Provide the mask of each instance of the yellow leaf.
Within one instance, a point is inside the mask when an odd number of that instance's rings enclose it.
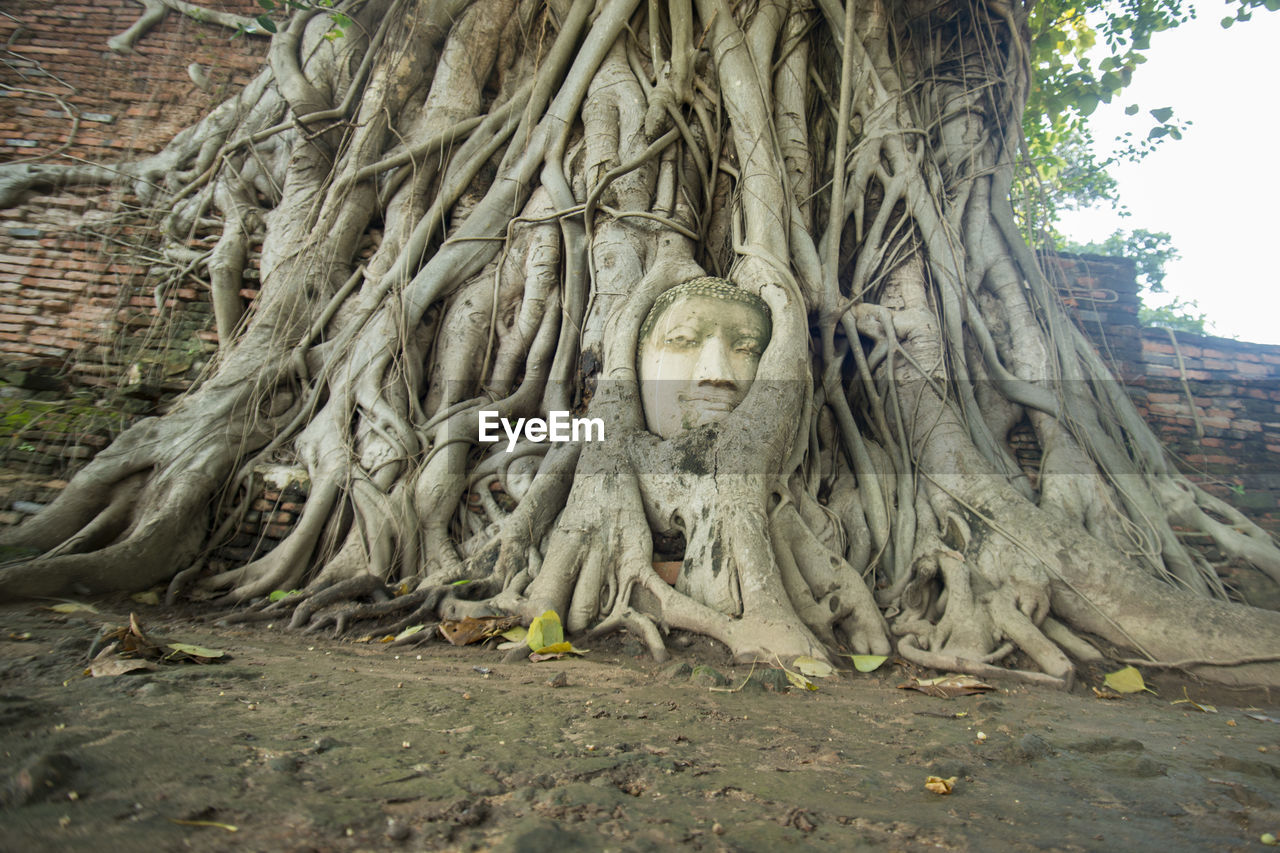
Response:
[[[550,655],[571,654],[580,655],[584,654],[589,650],[583,650],[572,646],[570,642],[566,641],[562,641],[551,645],[532,650],[536,655]]]
[[[806,690],[815,691],[819,688],[802,675],[787,670],[783,670],[790,683],[795,686]]]
[[[874,671],[880,667],[889,657],[881,655],[849,655],[856,670],[860,672],[867,673]]]
[[[822,678],[830,677],[835,671],[831,665],[819,659],[808,656],[800,656],[793,661],[793,665],[803,676]]]
[[[130,598],[137,603],[147,605],[154,606],[159,605],[160,601],[158,593],[154,591],[145,591],[132,594]]]
[[[947,795],[951,794],[958,777],[953,776],[945,779],[937,776],[930,776],[926,778],[925,788],[934,793],[942,795]]]
[[[528,629],[522,626],[516,626],[500,634],[509,641],[523,644],[528,636]]]
[[[1134,666],[1129,666],[1115,672],[1107,674],[1104,679],[1104,685],[1117,693],[1128,694],[1146,690],[1152,693],[1156,692],[1146,686],[1140,673]]]
[[[560,618],[554,610],[548,610],[539,616],[534,618],[529,626],[527,636],[527,643],[530,648],[536,651],[564,641],[564,633]]]
[[[87,604],[75,602],[64,602],[45,608],[51,611],[63,614],[69,614],[79,612],[84,612],[97,613],[98,611],[94,606]]]

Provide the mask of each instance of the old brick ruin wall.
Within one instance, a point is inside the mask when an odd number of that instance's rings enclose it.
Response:
[[[206,281],[189,273],[157,295],[154,276],[173,271],[154,250],[155,221],[132,197],[102,187],[71,188],[28,193],[19,206],[0,211],[0,525],[12,524],[51,499],[74,472],[137,417],[162,412],[207,369],[218,348]],[[17,0],[0,13],[0,36],[7,45],[0,71],[0,162],[35,157],[108,163],[156,153],[176,131],[194,122],[251,77],[262,65],[267,43],[171,13],[126,56],[111,52],[106,41],[130,26],[142,8],[130,0],[62,4]],[[1048,259],[1049,270],[1081,325],[1124,381],[1135,403],[1192,478],[1236,504],[1269,529],[1280,534],[1280,347],[1139,328],[1133,264],[1120,258],[1064,257]],[[243,560],[283,538],[305,497],[306,483],[280,469],[262,471],[256,496],[236,538],[220,550],[227,560]],[[1032,433],[1024,427],[1013,436],[1020,459],[1034,480],[1040,456]],[[261,12],[256,0],[206,0],[205,5],[247,16]],[[202,89],[187,74],[190,62],[199,63],[211,83]],[[197,233],[188,248],[207,251],[214,235]],[[252,301],[256,288],[252,262],[241,293]]]

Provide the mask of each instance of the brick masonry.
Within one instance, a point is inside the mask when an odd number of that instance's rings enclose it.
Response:
[[[134,199],[97,187],[29,193],[19,206],[0,212],[0,525],[16,523],[35,504],[47,502],[73,473],[137,416],[159,412],[196,380],[216,347],[206,284],[190,276],[157,298],[147,281],[154,260],[134,249],[147,244],[154,225]],[[0,162],[38,156],[108,163],[154,153],[178,130],[194,122],[259,70],[266,48],[264,39],[228,39],[229,31],[172,13],[126,57],[108,51],[106,41],[131,25],[142,7],[128,0],[50,4],[41,0],[11,0],[0,20],[0,36],[10,46],[0,72]],[[1236,503],[1269,529],[1280,532],[1280,348],[1139,328],[1133,264],[1119,258],[1063,257],[1047,259],[1048,270],[1080,324],[1125,383],[1139,408],[1193,478]],[[294,520],[306,489],[278,479],[262,488],[225,556],[241,560],[272,545]],[[1014,433],[1019,456],[1034,478],[1039,456],[1032,433],[1025,428]],[[261,11],[255,0],[205,0],[205,5],[247,15]],[[211,92],[196,87],[185,70],[195,60],[212,80]],[[248,278],[244,295],[254,296],[254,282]],[[196,238],[191,249],[210,245]]]
[[[65,389],[131,389],[151,401],[186,388],[217,344],[209,328],[211,310],[204,282],[190,275],[158,294],[146,280],[159,258],[136,247],[153,244],[155,222],[133,197],[95,186],[28,193],[22,204],[0,211],[0,361],[19,385],[30,371],[63,378]],[[268,42],[243,36],[232,40],[232,31],[171,12],[125,56],[108,50],[107,41],[135,22],[143,7],[131,0],[102,0],[53,4],[40,0],[13,0],[0,18],[0,37],[7,45],[0,69],[0,162],[95,163],[108,165],[157,153],[171,137],[243,86],[260,69]],[[241,14],[262,12],[255,0],[213,0],[208,7]],[[208,91],[198,88],[186,71],[193,61],[204,66]],[[208,241],[194,240],[190,249],[207,248]]]

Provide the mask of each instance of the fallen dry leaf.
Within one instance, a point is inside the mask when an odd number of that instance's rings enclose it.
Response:
[[[466,617],[459,620],[443,620],[439,626],[440,633],[453,645],[462,646],[476,643],[501,634],[517,623],[514,617]]]
[[[150,661],[138,659],[125,659],[114,657],[110,657],[102,659],[95,659],[90,665],[88,672],[92,677],[111,677],[137,671],[151,671],[157,669],[157,665]]]
[[[953,776],[945,779],[935,776],[930,776],[926,778],[925,789],[940,795],[947,795],[951,794],[958,777]]]
[[[994,686],[987,684],[972,676],[961,674],[950,674],[945,676],[928,679],[915,678],[910,682],[898,685],[898,689],[911,689],[939,698],[953,698],[957,696],[978,694],[989,691],[994,690]]]

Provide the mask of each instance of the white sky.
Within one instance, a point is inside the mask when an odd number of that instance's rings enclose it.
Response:
[[[1182,259],[1166,265],[1165,289],[1169,294],[1195,301],[1208,317],[1211,334],[1280,345],[1280,262],[1274,253],[1280,239],[1280,13],[1256,12],[1251,20],[1224,30],[1219,23],[1228,6],[1210,1],[1197,4],[1198,19],[1153,37],[1147,63],[1136,71],[1132,85],[1090,118],[1101,157],[1111,154],[1114,138],[1128,129],[1143,137],[1154,123],[1146,110],[1173,106],[1177,120],[1194,122],[1179,141],[1167,141],[1139,164],[1119,163],[1110,170],[1119,183],[1120,200],[1133,214],[1123,219],[1113,209],[1064,213],[1059,230],[1076,241],[1102,240],[1117,228],[1168,232]],[[1124,108],[1134,102],[1143,107],[1136,116],[1124,116]]]

